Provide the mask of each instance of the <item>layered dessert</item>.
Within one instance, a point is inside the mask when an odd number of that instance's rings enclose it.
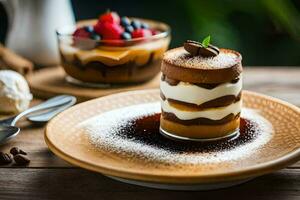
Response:
[[[101,15],[98,20],[90,20],[82,21],[75,27],[63,27],[57,31],[59,42],[59,47],[61,55],[62,65],[68,75],[80,81],[95,83],[107,83],[111,84],[126,83],[135,83],[147,81],[154,77],[160,70],[160,64],[163,54],[167,50],[170,40],[170,29],[166,24],[150,20],[140,19],[125,17],[121,17],[115,12],[108,12]]]
[[[240,115],[242,103],[241,99],[242,81],[242,66],[241,62],[242,58],[238,52],[228,49],[220,49],[208,43],[203,43],[192,41],[187,41],[184,46],[167,51],[164,56],[161,67],[162,74],[160,86],[161,94],[161,105],[162,113],[160,123],[160,129],[162,133],[178,138],[187,139],[204,139],[223,138],[233,134],[238,130],[240,122]]]

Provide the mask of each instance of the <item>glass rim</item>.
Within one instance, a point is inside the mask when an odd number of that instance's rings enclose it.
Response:
[[[121,41],[122,41],[123,44],[130,43],[136,43],[144,41],[155,40],[162,39],[167,37],[171,34],[171,30],[170,26],[163,22],[148,19],[138,18],[131,17],[131,19],[137,19],[141,21],[153,23],[151,24],[157,24],[157,25],[162,27],[163,31],[155,35],[153,35],[149,37],[143,38],[144,37],[138,38],[134,38],[127,40],[121,40],[123,39],[117,40],[97,40],[90,38],[81,38],[83,39],[93,41],[101,44],[102,43],[106,44],[111,43],[117,43]],[[91,22],[95,20],[96,22],[96,19],[92,19],[88,20],[77,21],[76,25],[67,25],[57,28],[55,32],[58,37],[70,37],[75,38],[72,34],[74,33],[72,32],[66,33],[62,33],[62,29],[70,28],[71,29],[75,30],[77,26],[78,27],[83,26],[85,22]]]

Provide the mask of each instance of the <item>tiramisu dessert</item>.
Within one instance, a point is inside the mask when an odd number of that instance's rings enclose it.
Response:
[[[163,134],[180,139],[209,140],[219,138],[224,138],[235,134],[239,128],[240,120],[240,115],[242,103],[241,99],[242,81],[242,66],[241,62],[242,58],[238,52],[228,49],[220,49],[210,44],[210,37],[207,37],[202,43],[194,41],[186,41],[183,47],[176,48],[168,51],[164,55],[161,67],[162,75],[160,86],[162,104],[161,102],[162,112],[160,126],[160,130]]]
[[[87,20],[79,22],[77,27],[63,27],[57,31],[59,43],[59,48],[62,60],[62,65],[66,73],[73,78],[81,81],[93,83],[115,84],[126,83],[135,83],[147,81],[154,77],[160,70],[160,64],[163,54],[167,50],[170,40],[170,27],[163,23],[150,20],[125,17],[121,17],[115,12],[108,12],[101,15],[98,20]]]

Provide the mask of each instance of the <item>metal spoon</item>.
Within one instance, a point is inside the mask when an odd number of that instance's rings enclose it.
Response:
[[[1,144],[16,136],[19,132],[21,128],[16,127],[15,125],[18,120],[23,117],[32,113],[48,110],[52,108],[56,108],[56,107],[64,105],[70,102],[70,100],[74,97],[66,95],[62,95],[60,96],[54,97],[40,104],[30,108],[13,117],[3,120],[0,121],[0,144]]]
[[[49,99],[45,102],[50,103],[63,99],[67,100],[66,101],[66,104],[71,101],[72,101],[73,97],[74,96],[66,95],[60,95]],[[45,114],[52,111],[53,110],[60,108],[58,107],[65,105],[63,104],[61,105],[59,105],[59,106],[47,109],[36,111],[27,115],[26,114],[27,119],[32,116],[40,115]]]
[[[58,107],[56,107],[48,111],[40,113],[34,113],[28,116],[27,117],[28,120],[35,123],[45,123],[47,122],[55,116],[66,109],[72,106],[76,103],[76,98],[72,96],[70,96],[70,102],[65,104]]]

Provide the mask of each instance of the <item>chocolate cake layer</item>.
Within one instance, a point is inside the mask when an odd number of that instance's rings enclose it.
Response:
[[[167,100],[168,100],[170,105],[181,110],[182,110],[200,111],[209,108],[214,108],[227,106],[233,103],[237,102],[241,100],[242,93],[241,92],[236,96],[232,95],[228,95],[214,99],[210,101],[204,103],[200,105],[198,105],[181,101],[168,98]],[[160,92],[160,97],[161,95],[162,100],[166,100],[166,98],[162,92]]]
[[[242,56],[237,52],[232,50],[226,49],[220,49],[220,53],[218,56],[211,58],[203,58],[191,55],[183,49],[183,47],[173,49],[166,52],[162,62],[161,69],[162,73],[166,75],[169,79],[178,80],[185,82],[194,83],[196,84],[201,83],[216,84],[229,82],[239,77],[242,72],[242,63],[241,65]],[[227,53],[230,60],[230,62],[224,62],[224,59],[227,59]]]
[[[219,125],[227,123],[240,117],[240,113],[239,113],[236,115],[232,114],[232,113],[219,120],[213,120],[206,118],[197,118],[189,120],[182,120],[178,118],[175,114],[162,111],[162,116],[163,118],[176,123],[188,126],[191,125]]]
[[[212,84],[204,83],[190,83],[193,85],[199,86],[199,87],[207,89],[213,89],[222,84],[224,83],[210,83]],[[174,86],[178,85],[181,81],[173,79],[172,79],[168,77],[164,74],[162,74],[161,79],[163,81],[167,82],[169,85]],[[229,82],[233,84],[238,82],[239,80],[239,78],[237,78],[232,80]]]

